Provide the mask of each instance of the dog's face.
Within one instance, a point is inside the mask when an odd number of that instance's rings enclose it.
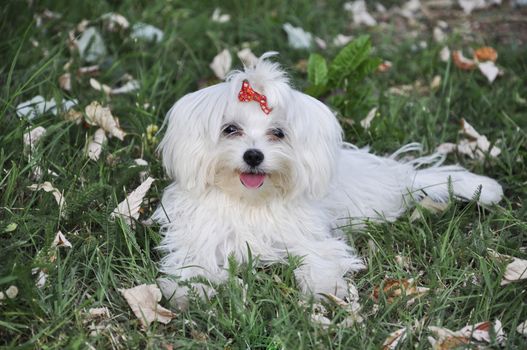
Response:
[[[235,198],[249,200],[255,203],[265,203],[271,198],[291,198],[299,196],[319,197],[325,194],[332,178],[341,141],[341,130],[336,119],[326,106],[314,99],[289,87],[282,71],[278,70],[277,65],[262,60],[254,69],[236,73],[226,82],[186,95],[176,103],[169,113],[167,131],[160,145],[166,170],[180,185],[199,196],[212,189],[221,191]],[[254,89],[266,96],[271,112],[267,115],[257,101],[243,102],[237,98],[244,79],[248,81]]]
[[[224,113],[216,145],[214,176],[213,183],[224,191],[235,196],[260,200],[264,197],[275,196],[286,196],[295,185],[291,183],[299,169],[295,168],[296,164],[292,142],[290,126],[283,114],[283,111],[276,110],[272,116],[265,115],[256,105],[236,103]]]

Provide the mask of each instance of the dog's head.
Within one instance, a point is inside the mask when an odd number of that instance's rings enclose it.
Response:
[[[168,124],[166,133],[159,147],[162,153],[163,163],[169,175],[185,188],[198,194],[214,188],[236,197],[260,200],[272,196],[289,197],[303,196],[318,198],[326,193],[332,180],[341,143],[341,129],[334,115],[323,103],[290,87],[286,75],[277,64],[267,60],[268,54],[262,56],[254,67],[231,73],[225,82],[189,94],[180,99],[167,114]]]

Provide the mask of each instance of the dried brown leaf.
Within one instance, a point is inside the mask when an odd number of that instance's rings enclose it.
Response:
[[[148,327],[153,321],[157,321],[167,325],[175,315],[174,313],[158,304],[162,297],[162,294],[158,287],[154,284],[149,285],[143,284],[129,289],[119,289],[119,291],[124,297],[134,313],[141,323],[144,328]]]
[[[105,84],[100,83],[99,81],[93,78],[90,78],[89,82],[91,87],[96,90],[104,92],[107,95],[111,94],[112,89],[111,88],[111,87]]]
[[[126,199],[120,203],[118,205],[111,215],[112,219],[118,216],[122,218],[130,225],[132,225],[134,219],[138,219],[139,215],[139,211],[142,201],[154,180],[152,177],[148,177],[145,181],[126,197]]]
[[[71,73],[64,73],[58,78],[60,88],[66,91],[71,91],[72,86],[71,83]]]
[[[96,319],[107,319],[111,318],[109,310],[107,307],[100,307],[98,308],[91,308],[89,309],[87,314],[86,321],[90,321]]]
[[[30,186],[28,186],[28,189],[35,191],[42,190],[46,192],[51,193],[54,197],[59,206],[59,208],[61,211],[65,204],[65,200],[64,200],[62,192],[53,186],[50,182],[47,181],[41,184],[34,184]]]
[[[226,74],[230,71],[232,63],[232,57],[229,50],[225,49],[214,57],[213,61],[211,62],[210,67],[218,78],[222,80],[225,79]]]
[[[507,266],[503,277],[500,285],[505,285],[521,280],[527,279],[527,260],[520,259],[515,257],[503,254],[498,253],[492,249],[488,249],[489,253],[493,258],[498,259],[502,261],[510,261]]]
[[[489,61],[496,62],[498,55],[497,51],[491,47],[482,47],[475,50],[474,55],[475,59],[481,62]]]
[[[463,70],[471,70],[476,68],[476,62],[473,60],[466,58],[461,51],[456,50],[452,52],[452,58],[455,65],[459,68]]]
[[[399,343],[403,342],[406,339],[407,335],[407,328],[402,328],[400,329],[395,331],[391,333],[390,334],[384,342],[382,348],[384,350],[391,350],[396,349]]]
[[[94,134],[92,139],[88,145],[87,152],[88,157],[93,160],[96,161],[98,160],[102,151],[102,148],[107,139],[105,132],[102,128],[98,128]]]
[[[388,303],[392,303],[398,298],[402,296],[407,296],[412,297],[408,302],[408,304],[412,303],[415,299],[427,293],[431,289],[424,287],[416,286],[415,279],[404,279],[400,280],[392,279],[388,279],[383,282],[382,291],[380,286],[375,287],[372,296],[373,300],[377,303],[379,302],[380,295],[384,294],[386,298]]]
[[[378,107],[375,107],[370,110],[365,118],[360,121],[361,126],[366,130],[367,130],[370,128],[371,124],[372,121],[377,114]]]
[[[69,241],[61,231],[58,231],[52,243],[51,247],[65,247],[72,248],[72,244]]]
[[[112,114],[109,108],[101,106],[96,100],[89,105],[85,108],[86,120],[89,124],[94,125],[98,125],[111,135],[116,137],[122,141],[126,135],[124,131],[119,128],[117,121]]]

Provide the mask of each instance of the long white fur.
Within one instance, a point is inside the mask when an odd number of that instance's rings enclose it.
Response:
[[[161,205],[152,217],[162,225],[163,239],[160,248],[165,254],[160,269],[168,276],[159,280],[163,293],[176,306],[185,307],[189,290],[178,283],[201,275],[215,284],[226,280],[229,255],[241,262],[247,261],[249,250],[263,264],[284,262],[289,254],[302,257],[302,265],[294,272],[302,292],[317,294],[324,292],[344,296],[347,289],[344,275],[364,268],[363,262],[346,242],[338,227],[344,224],[359,224],[367,220],[394,220],[425,194],[437,201],[448,201],[450,187],[456,197],[468,200],[478,193],[480,204],[497,203],[503,195],[501,186],[493,179],[473,174],[458,166],[438,166],[442,161],[435,156],[420,158],[407,163],[395,160],[402,153],[420,148],[417,144],[410,144],[386,159],[343,144],[341,128],[334,115],[323,103],[290,87],[287,77],[277,64],[269,61],[266,54],[254,66],[231,73],[227,81],[184,96],[172,107],[167,116],[168,127],[160,146],[164,167],[174,181],[164,192]],[[260,189],[247,189],[240,183],[239,172],[248,169],[243,160],[244,151],[251,148],[261,149],[265,157],[258,169],[269,175]],[[236,98],[245,78],[256,91],[265,94],[272,112],[265,116],[257,102],[241,102]],[[229,138],[222,136],[222,126],[233,122],[243,127],[243,135]],[[279,141],[269,137],[269,129],[281,127],[287,136]],[[197,293],[210,295],[213,291],[206,284],[196,283]],[[433,164],[427,168],[418,170],[422,164]]]

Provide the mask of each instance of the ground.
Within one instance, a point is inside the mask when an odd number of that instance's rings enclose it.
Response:
[[[467,15],[452,1],[441,7],[424,6],[406,19],[393,9],[402,2],[383,2],[389,12],[382,14],[369,4],[369,10],[379,23],[374,27],[356,26],[339,1],[227,1],[208,4],[195,1],[54,1],[10,1],[0,8],[0,96],[2,101],[0,111],[0,292],[16,285],[18,296],[0,303],[0,346],[8,348],[141,348],[286,349],[380,348],[390,332],[407,327],[408,335],[398,348],[430,349],[428,326],[441,326],[454,330],[479,322],[500,320],[507,335],[506,348],[524,348],[526,339],[515,330],[527,317],[525,280],[500,286],[506,263],[490,256],[488,249],[520,258],[527,258],[527,167],[525,162],[527,134],[527,84],[526,9],[508,2]],[[472,171],[494,177],[504,186],[505,200],[489,209],[452,200],[445,211],[435,214],[423,211],[423,217],[411,222],[411,211],[395,223],[371,224],[363,231],[347,230],[354,245],[367,262],[367,270],[354,276],[364,321],[350,325],[340,323],[347,311],[328,302],[329,328],[311,320],[311,310],[297,290],[292,273],[295,263],[263,269],[233,263],[230,281],[210,300],[193,300],[188,311],[178,312],[169,324],[154,323],[144,330],[117,289],[155,283],[159,253],[154,249],[160,240],[157,227],[141,223],[153,212],[167,181],[155,151],[157,140],[149,125],[161,126],[166,112],[179,97],[200,87],[218,81],[208,64],[224,48],[234,55],[233,67],[241,67],[235,53],[247,45],[256,54],[275,49],[297,88],[306,89],[309,85],[304,66],[312,51],[330,60],[341,50],[330,43],[339,32],[348,35],[370,34],[374,55],[392,63],[388,72],[371,72],[355,90],[367,89],[368,98],[354,107],[355,114],[336,110],[345,128],[347,140],[361,146],[370,145],[373,152],[386,154],[411,141],[421,142],[428,153],[444,142],[456,142],[462,117],[501,149],[500,156],[474,159],[461,154],[450,154],[447,163],[459,163]],[[104,148],[98,161],[89,160],[84,149],[97,128],[83,121],[80,125],[48,112],[31,119],[17,116],[15,106],[38,95],[51,99],[78,99],[78,112],[95,100],[109,106],[127,135],[122,142],[113,136]],[[76,69],[90,65],[68,46],[68,33],[86,18],[101,32],[107,49],[96,75],[78,74]],[[445,44],[470,56],[470,49],[492,45],[498,52],[497,64],[503,72],[492,84],[477,70],[465,71],[440,60],[439,53]],[[110,219],[110,214],[125,195],[140,184],[140,172],[145,170],[156,179],[141,208],[141,217],[132,228],[122,219]],[[99,17],[111,11],[124,15],[131,23],[144,22],[164,30],[164,38],[158,43],[131,39],[130,29],[109,31]],[[372,293],[388,279],[411,279],[430,290],[408,306],[408,298],[372,298]],[[288,21],[327,41],[328,48],[292,49],[281,26]],[[115,87],[126,72],[140,83],[138,91],[110,97],[90,87],[90,78]],[[28,186],[48,180],[63,193],[65,202],[62,212],[50,193],[29,190]],[[48,129],[39,145],[29,151],[23,144],[24,132],[39,125]],[[448,22],[446,43],[437,43],[431,34],[439,19]],[[358,123],[372,107],[378,107],[378,114],[367,131]],[[88,320],[89,308],[107,307],[111,318]],[[50,247],[58,230],[63,232],[73,247]],[[415,84],[418,80],[424,88],[414,88],[403,94],[393,94],[389,88]],[[231,19],[224,23],[213,22],[210,17],[217,6]],[[66,72],[72,73],[71,91],[61,89],[58,78]],[[33,270],[49,274],[39,289]],[[438,88],[427,87],[436,75],[442,78]],[[147,160],[148,166],[133,167],[135,158]],[[46,8],[61,15],[58,19],[44,13]],[[43,176],[35,180],[35,166],[40,166]],[[492,334],[490,347],[498,347],[496,338]],[[320,97],[331,104],[331,94]],[[247,285],[245,291],[238,278]]]

